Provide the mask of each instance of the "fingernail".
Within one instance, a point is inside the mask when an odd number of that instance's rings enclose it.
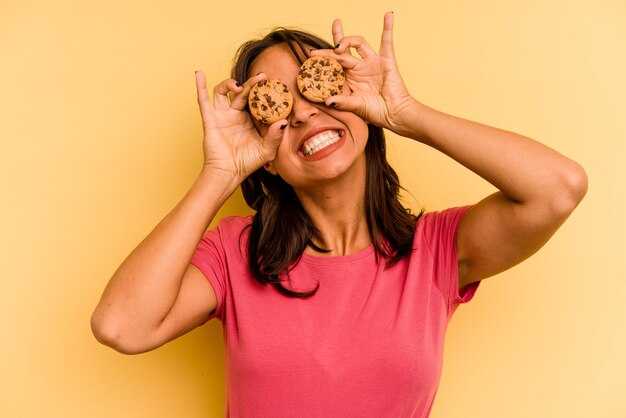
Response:
[[[280,126],[280,130],[284,130],[287,126],[289,124],[284,123],[286,124],[284,124]]]
[[[262,73],[263,72],[259,72],[258,74],[257,72],[257,76],[261,75]]]
[[[312,48],[310,50],[309,48],[309,53],[316,51],[316,49]]]

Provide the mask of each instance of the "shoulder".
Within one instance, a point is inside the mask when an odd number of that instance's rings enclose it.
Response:
[[[240,233],[249,226],[251,225],[253,218],[252,214],[245,216],[227,216],[219,220],[215,228],[217,230],[225,232],[238,232]]]
[[[200,243],[211,243],[225,247],[229,247],[238,241],[240,244],[246,241],[249,231],[249,227],[252,222],[253,218],[252,214],[247,216],[227,216],[220,219],[215,225],[205,232]]]
[[[415,234],[415,243],[419,249],[420,243],[427,246],[430,251],[434,253],[443,247],[455,246],[457,232],[462,219],[471,207],[471,205],[466,206],[453,207],[442,210],[432,211],[428,211],[423,214],[417,222]]]
[[[442,210],[432,211],[426,211],[419,219],[416,226],[416,233],[421,234],[427,237],[433,238],[442,233],[451,229],[456,230],[460,222],[464,216],[472,206],[468,205],[466,206],[453,207]]]

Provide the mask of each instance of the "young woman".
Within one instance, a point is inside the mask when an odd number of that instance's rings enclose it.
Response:
[[[97,339],[123,353],[139,353],[154,349],[214,318],[222,320],[227,356],[228,416],[314,417],[428,417],[440,379],[445,328],[458,305],[471,299],[481,280],[508,269],[536,252],[568,217],[586,193],[587,181],[584,170],[576,163],[532,139],[438,112],[410,96],[397,69],[392,42],[393,13],[386,13],[379,53],[360,36],[345,36],[339,19],[332,24],[334,47],[311,34],[292,30],[276,30],[262,39],[248,42],[239,51],[231,78],[215,86],[211,101],[202,72],[195,74],[204,131],[204,166],[189,192],[120,266],[108,285],[91,319]],[[471,206],[413,215],[398,202],[399,180],[386,160],[383,128],[440,150],[497,187],[499,191]],[[345,68],[348,90],[321,103],[308,102],[299,92],[295,82],[301,64],[308,56],[335,56]],[[281,79],[295,97],[291,115],[268,126],[252,120],[245,105],[252,85],[266,78]],[[219,208],[241,183],[246,202],[256,211],[255,216],[223,218],[215,229],[205,232]]]

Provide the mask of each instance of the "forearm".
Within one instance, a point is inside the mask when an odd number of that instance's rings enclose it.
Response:
[[[112,276],[92,317],[92,327],[102,333],[111,334],[152,332],[167,315],[176,300],[184,274],[198,243],[219,209],[236,188],[237,183],[222,179],[204,170],[183,198],[177,205],[133,251]]]
[[[477,174],[495,186],[510,200],[522,204],[570,206],[580,201],[582,189],[581,183],[584,172],[578,164],[548,147],[521,135],[449,115],[431,108],[415,101],[410,113],[411,117],[404,118],[401,134],[421,142],[442,152]]]

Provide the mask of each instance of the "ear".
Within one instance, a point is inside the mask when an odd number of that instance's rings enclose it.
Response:
[[[278,173],[277,171],[271,162],[264,164],[264,169],[273,175],[278,175]]]

